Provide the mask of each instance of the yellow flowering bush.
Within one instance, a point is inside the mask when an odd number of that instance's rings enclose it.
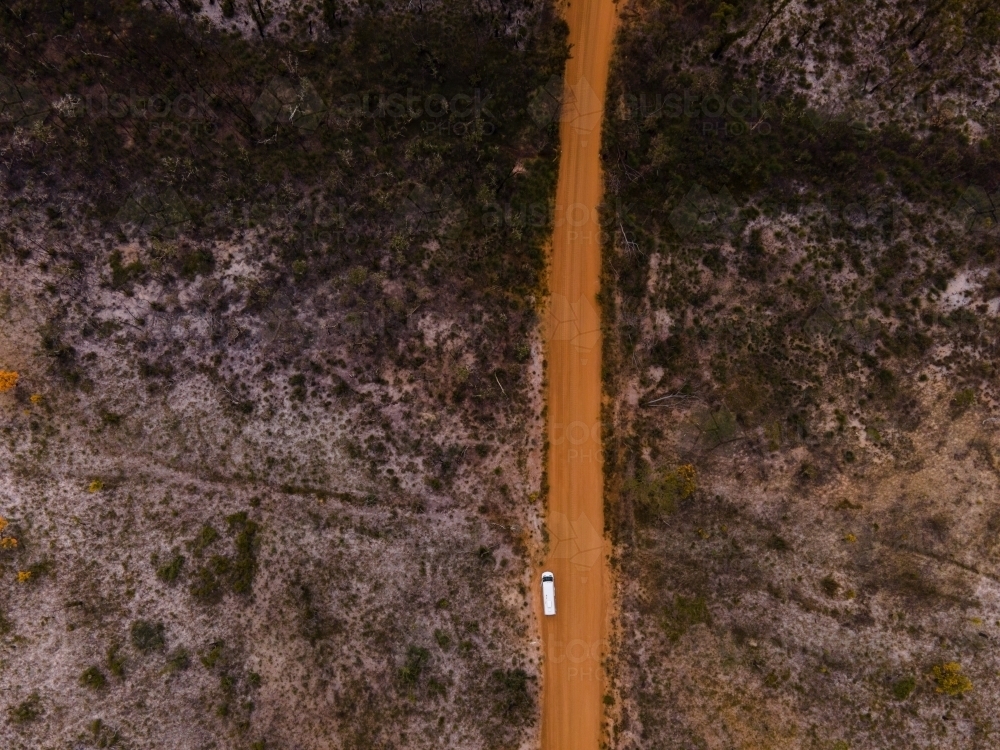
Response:
[[[30,396],[30,400],[32,404],[38,404],[43,400],[43,396],[39,393],[35,393]]]
[[[16,538],[10,537],[0,538],[0,549],[12,549],[18,547],[18,542]],[[4,532],[9,525],[8,520],[0,516],[0,535]]]
[[[697,488],[696,479],[696,470],[692,464],[685,464],[680,466],[667,477],[676,489],[680,499],[687,499],[694,493]]]
[[[12,371],[0,371],[0,392],[8,391],[14,388],[19,377],[19,373]]]
[[[19,571],[17,574],[17,579],[18,583],[25,583],[31,580],[32,575],[31,571]]]
[[[677,502],[690,498],[697,489],[697,479],[695,467],[690,464],[684,464],[657,477],[648,478],[642,481],[632,480],[625,486],[635,497],[639,513],[648,520],[674,511]]]
[[[88,486],[88,492],[93,493],[100,491],[104,488],[104,484],[102,480],[98,479],[93,479]]]
[[[935,665],[932,669],[932,675],[937,687],[937,692],[953,696],[960,695],[972,689],[971,680],[961,672],[961,666],[956,662],[950,662],[939,665]]]

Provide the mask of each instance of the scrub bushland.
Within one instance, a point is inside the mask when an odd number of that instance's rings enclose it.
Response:
[[[557,123],[531,104],[566,61],[566,31],[548,3],[517,3],[498,9],[453,2],[408,4],[152,3],[104,0],[81,4],[42,1],[0,5],[0,368],[2,372],[0,606],[4,747],[79,746],[515,747],[537,733],[537,662],[526,586],[538,525],[541,353],[536,317],[557,159]]]
[[[615,746],[878,748],[896,742],[927,748],[944,741],[976,748],[993,745],[997,701],[988,643],[998,635],[996,548],[998,305],[996,210],[1000,170],[997,11],[989,3],[688,3],[637,2],[626,9],[611,74],[604,131],[606,247],[602,298],[605,332],[607,515],[621,568],[621,638],[616,650],[618,708],[610,736]],[[679,492],[678,471],[692,468],[692,492]]]

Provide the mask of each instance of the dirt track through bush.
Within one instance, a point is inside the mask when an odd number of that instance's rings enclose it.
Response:
[[[570,29],[571,58],[567,64],[560,126],[561,156],[557,191],[551,284],[552,298],[548,332],[549,503],[547,568],[556,574],[557,616],[543,619],[542,632],[545,649],[542,742],[544,750],[597,750],[601,735],[603,680],[600,663],[605,644],[608,589],[603,524],[603,485],[600,440],[601,356],[599,316],[597,310],[601,249],[597,208],[603,193],[600,157],[600,129],[616,9],[610,0],[578,0],[565,10]]]

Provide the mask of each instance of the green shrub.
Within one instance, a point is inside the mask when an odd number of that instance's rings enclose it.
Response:
[[[109,262],[112,271],[111,284],[112,288],[117,289],[128,289],[134,281],[144,273],[145,269],[142,263],[138,261],[123,265],[122,262],[122,253],[118,250],[114,250],[111,255]]]
[[[168,583],[173,583],[178,577],[185,560],[182,555],[176,554],[170,562],[158,567],[156,573],[157,577],[162,581]]]
[[[515,725],[524,721],[533,713],[534,702],[528,686],[529,677],[523,669],[513,669],[511,670],[494,670],[491,676],[491,683],[492,691],[495,697],[495,713],[502,718],[505,723]]]
[[[187,670],[190,666],[191,661],[189,654],[185,648],[180,648],[170,654],[163,670],[164,673],[170,673]]]
[[[820,582],[820,587],[827,596],[834,598],[840,589],[840,584],[834,579],[832,575],[826,575]]]
[[[437,643],[442,650],[447,650],[450,648],[451,640],[450,636],[442,630],[438,629],[435,629],[434,636]]]
[[[711,624],[711,618],[705,597],[701,596],[687,597],[676,595],[673,603],[664,607],[663,612],[662,625],[670,641],[677,641],[692,626],[698,624]]]
[[[212,669],[222,656],[224,647],[224,642],[218,641],[211,645],[210,650],[200,658],[201,663],[208,669]]]
[[[684,368],[690,355],[689,348],[686,338],[680,334],[674,334],[662,340],[658,341],[650,348],[650,363],[663,367],[667,372],[679,372]]]
[[[27,723],[36,720],[43,712],[40,696],[36,691],[25,700],[19,704],[8,709],[8,715],[12,723],[19,724]]]
[[[898,392],[898,380],[896,374],[887,368],[879,368],[875,373],[875,384],[880,394],[887,399],[895,396]]]
[[[447,693],[447,686],[440,681],[434,678],[430,678],[427,683],[427,691],[430,696],[441,697],[445,697]]]
[[[120,738],[118,731],[106,726],[101,719],[96,719],[88,725],[91,735],[91,741],[94,747],[101,748],[108,748],[116,746]]]
[[[914,677],[909,675],[894,682],[892,686],[892,694],[896,700],[902,701],[909,697],[916,687],[916,681]]]
[[[204,248],[198,247],[193,248],[185,247],[177,254],[178,271],[182,278],[193,280],[196,276],[209,274],[214,268],[214,257],[210,251]]]
[[[113,645],[108,648],[106,659],[106,665],[110,673],[114,676],[119,678],[123,677],[125,672],[124,668],[125,662],[125,658],[120,653],[120,647],[117,645]]]
[[[703,416],[699,422],[699,428],[708,447],[714,447],[731,440],[736,435],[737,427],[735,416],[729,409],[723,408],[710,412]]]
[[[777,535],[773,535],[770,539],[767,544],[768,549],[780,552],[789,551],[790,546],[786,540]]]
[[[209,524],[204,524],[191,544],[193,551],[197,554],[201,553],[219,538],[219,534],[217,530]]]
[[[258,533],[260,528],[257,523],[248,519],[245,511],[226,518],[231,530],[239,529],[236,539],[236,554],[230,572],[230,584],[234,593],[241,594],[250,594],[257,568],[257,552],[259,545]]]
[[[54,569],[54,563],[50,560],[44,559],[40,561],[27,566],[26,571],[30,574],[29,581],[36,583],[43,577],[51,575]]]
[[[416,685],[430,658],[430,653],[427,649],[413,645],[411,645],[408,650],[404,666],[400,668],[398,675],[400,680],[404,686],[411,687]]]
[[[141,620],[133,623],[131,627],[131,639],[133,644],[140,652],[147,653],[163,650],[165,647],[165,626],[161,623],[154,623]]]
[[[950,404],[953,418],[959,416],[968,410],[976,402],[976,391],[972,388],[966,388],[957,392]]]
[[[97,666],[91,666],[86,669],[79,678],[79,683],[83,686],[90,689],[96,690],[104,688],[107,683],[106,677]]]
[[[222,584],[217,573],[220,569],[227,570],[229,566],[228,558],[221,556],[214,556],[210,564],[199,567],[193,574],[193,581],[189,589],[191,594],[198,600],[204,603],[216,603],[221,600],[223,593]]]
[[[675,510],[677,503],[692,497],[697,488],[697,475],[693,465],[685,464],[663,474],[633,479],[625,484],[625,489],[635,500],[637,519],[643,522],[651,522],[664,515],[668,515]]]
[[[235,555],[213,555],[207,564],[201,566],[194,573],[190,591],[195,598],[205,603],[215,603],[221,600],[226,588],[237,594],[246,595],[251,592],[257,568],[257,554],[259,546],[259,525],[248,518],[247,513],[242,511],[226,517],[228,531],[235,534]],[[212,526],[206,524],[191,546],[197,551],[203,549],[216,540],[219,535]]]
[[[322,11],[324,20],[330,30],[334,31],[342,26],[340,3],[341,0],[321,0]]]
[[[807,461],[802,463],[799,468],[797,474],[798,479],[804,482],[810,482],[816,480],[820,474],[819,469],[812,463]]]

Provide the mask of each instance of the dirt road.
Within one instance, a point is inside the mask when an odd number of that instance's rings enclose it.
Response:
[[[603,683],[601,660],[605,642],[608,589],[603,525],[602,466],[600,444],[601,361],[600,327],[596,303],[600,272],[600,235],[597,211],[603,192],[600,162],[600,128],[616,14],[613,0],[572,0],[563,10],[570,29],[571,57],[567,65],[560,121],[561,156],[557,189],[551,280],[552,306],[547,325],[549,464],[549,554],[544,566],[556,574],[557,616],[542,618],[541,632],[545,651],[542,716],[542,750],[597,750],[601,735]]]

